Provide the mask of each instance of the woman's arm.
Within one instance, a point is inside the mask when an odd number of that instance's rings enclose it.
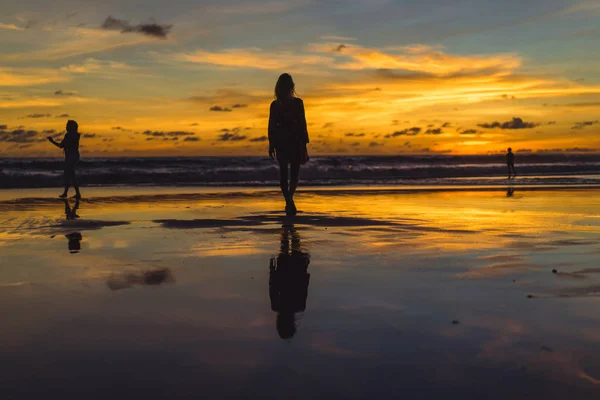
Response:
[[[48,136],[47,138],[49,142],[56,146],[56,147],[63,148],[64,146],[62,142],[61,143],[57,143],[51,136]]]
[[[303,102],[300,98],[300,120],[301,128],[303,132],[305,143],[308,144],[309,142],[309,137],[307,129],[307,124],[305,115],[305,111]]]

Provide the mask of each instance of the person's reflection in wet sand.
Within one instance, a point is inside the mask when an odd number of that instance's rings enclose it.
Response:
[[[305,311],[307,298],[310,275],[307,271],[310,261],[310,254],[301,251],[300,238],[297,231],[293,226],[284,226],[281,236],[281,246],[279,255],[270,260],[269,293],[272,311],[277,312],[276,326],[279,336],[283,339],[290,339],[295,335],[297,327],[296,313]]]
[[[80,232],[73,232],[64,236],[68,239],[68,249],[71,254],[77,254],[81,249],[81,244],[82,236]],[[78,208],[79,210],[80,202],[79,198],[76,200],[74,205],[71,209],[68,199],[64,199],[65,209],[65,216],[67,220],[74,220],[79,219],[79,215],[77,213]]]
[[[513,197],[514,191],[515,191],[514,187],[509,186],[507,189],[506,196],[509,197]]]

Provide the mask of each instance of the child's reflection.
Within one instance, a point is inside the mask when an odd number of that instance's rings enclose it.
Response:
[[[269,294],[272,310],[278,313],[276,325],[279,336],[284,339],[292,338],[296,332],[296,313],[305,311],[310,275],[307,271],[311,256],[306,252],[302,252],[299,234],[293,226],[284,226],[281,236],[281,246],[279,255],[270,260]]]
[[[79,252],[81,248],[81,244],[82,236],[80,232],[73,232],[64,236],[68,239],[68,248],[70,253],[74,254]],[[65,209],[65,216],[67,220],[74,220],[79,219],[79,215],[77,213],[78,208],[79,210],[80,200],[78,199],[76,200],[74,205],[71,209],[68,199],[64,199]]]

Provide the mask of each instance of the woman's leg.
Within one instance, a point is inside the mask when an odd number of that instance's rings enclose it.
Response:
[[[293,198],[293,196],[297,188],[299,180],[300,163],[298,162],[293,162],[291,163],[290,174],[290,197]]]
[[[65,161],[64,174],[64,192],[58,197],[62,197],[62,198],[66,197],[72,181],[72,175],[74,171],[73,169],[73,165],[69,161]]]
[[[280,171],[280,187],[283,195],[286,201],[286,203],[289,202],[289,198],[290,198],[289,194],[288,177],[288,160],[283,158],[278,158],[279,165]]]
[[[76,197],[77,199],[81,198],[80,190],[79,189],[79,185],[76,173],[76,163],[73,163],[72,174],[72,184],[75,189],[76,193]]]

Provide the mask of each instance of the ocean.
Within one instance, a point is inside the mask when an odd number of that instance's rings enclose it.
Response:
[[[301,170],[301,184],[305,186],[367,185],[483,185],[506,184],[507,170],[503,155],[465,156],[432,155],[428,156],[315,156]],[[278,186],[278,169],[276,161],[262,157],[137,157],[133,158],[85,158],[78,165],[78,175],[82,186],[112,186],[117,185],[150,186]],[[549,185],[600,184],[600,156],[588,154],[517,154],[516,167],[519,183],[533,185]],[[62,185],[62,158],[1,158],[0,163],[0,188],[13,188],[57,187]]]

